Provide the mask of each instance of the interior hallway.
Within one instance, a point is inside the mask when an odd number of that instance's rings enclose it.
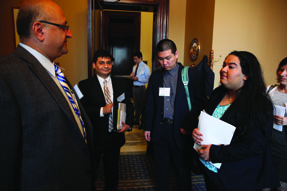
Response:
[[[146,153],[147,145],[147,143],[144,137],[144,130],[142,129],[138,129],[139,127],[140,126],[137,125],[133,126],[133,130],[131,132],[127,132],[125,133],[126,141],[125,145],[121,148],[121,155],[129,155],[138,154],[142,154]]]

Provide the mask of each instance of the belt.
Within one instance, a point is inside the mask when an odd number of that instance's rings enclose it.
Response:
[[[134,87],[146,87],[144,85],[142,86],[138,86],[134,85]]]
[[[172,124],[173,124],[173,119],[165,118],[163,118],[163,123]]]

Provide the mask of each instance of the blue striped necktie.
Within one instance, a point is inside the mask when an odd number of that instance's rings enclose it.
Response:
[[[86,134],[84,123],[81,116],[80,111],[76,102],[75,103],[75,98],[73,97],[73,93],[69,86],[68,85],[65,78],[63,73],[60,69],[56,64],[54,64],[57,78],[60,84],[67,96],[72,106],[75,113],[78,117],[80,121],[82,127],[79,127],[79,129],[81,133],[84,138],[86,143],[87,143]]]

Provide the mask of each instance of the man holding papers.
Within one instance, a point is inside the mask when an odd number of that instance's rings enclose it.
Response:
[[[118,163],[120,152],[120,148],[125,144],[125,137],[124,132],[130,129],[133,123],[133,112],[134,114],[133,106],[131,102],[131,90],[123,80],[110,76],[112,68],[112,57],[107,51],[99,50],[95,52],[93,60],[93,67],[95,70],[96,75],[93,77],[79,82],[79,87],[83,95],[81,101],[93,125],[95,145],[96,165],[98,165],[103,155],[105,182],[105,191],[116,191],[118,183]],[[126,111],[126,122],[121,122],[121,126],[117,128],[118,110],[119,103],[125,103]]]
[[[214,90],[205,109],[206,113],[227,123],[235,127],[234,133],[229,144],[221,143],[213,141],[208,142],[210,138],[205,138],[205,134],[196,128],[193,132],[193,140],[201,147],[196,150],[199,154],[198,158],[200,159],[198,163],[203,169],[207,190],[218,191],[252,191],[264,188],[275,187],[279,185],[278,179],[274,170],[269,145],[269,139],[272,133],[273,119],[273,107],[265,92],[265,86],[260,65],[256,57],[251,53],[244,51],[234,51],[227,56],[220,71],[220,86]],[[209,129],[215,128],[222,134],[226,133],[229,129],[219,130],[214,122],[209,125]],[[221,163],[221,165],[214,165],[214,163]],[[214,119],[206,119],[211,121]]]

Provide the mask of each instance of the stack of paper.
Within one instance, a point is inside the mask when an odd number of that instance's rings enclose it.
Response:
[[[226,145],[230,144],[232,138],[236,128],[232,125],[225,122],[210,115],[203,111],[201,111],[198,127],[199,131],[203,134],[202,139],[203,137],[203,141],[200,143],[203,145],[213,144],[214,145],[218,145],[222,144]],[[212,163],[213,165],[219,169],[221,165],[221,163]],[[199,145],[195,143],[194,145],[194,149],[196,150],[200,149],[200,145]]]

